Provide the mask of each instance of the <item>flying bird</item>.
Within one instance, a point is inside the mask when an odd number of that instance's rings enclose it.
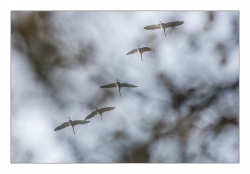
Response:
[[[147,30],[162,29],[164,32],[166,38],[166,34],[165,30],[166,28],[178,26],[183,24],[185,22],[181,21],[178,21],[166,23],[161,23],[161,20],[160,22],[159,20],[160,24],[150,25],[143,28]]]
[[[120,83],[118,80],[118,78],[116,83],[107,84],[107,85],[100,86],[100,88],[110,88],[114,87],[118,88],[120,96],[121,96],[120,89],[123,87],[139,87],[132,84],[124,83]]]
[[[96,106],[96,111],[94,111],[85,118],[86,119],[84,120],[89,119],[93,117],[98,114],[100,115],[102,121],[102,113],[108,111],[112,110],[116,107],[109,107],[98,109]]]
[[[64,123],[61,125],[55,128],[54,131],[58,131],[59,130],[64,129],[64,128],[69,126],[72,127],[74,133],[75,135],[74,127],[75,125],[82,124],[86,124],[90,122],[91,121],[82,120],[78,120],[72,121],[69,116],[69,121]]]
[[[142,57],[142,53],[146,51],[156,51],[152,48],[146,47],[140,48],[140,46],[139,44],[137,49],[134,49],[127,53],[126,55],[132,54],[137,52],[138,53],[141,55],[141,60],[143,61]]]

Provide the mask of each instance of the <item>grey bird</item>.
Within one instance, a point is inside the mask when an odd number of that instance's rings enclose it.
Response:
[[[118,78],[116,83],[107,84],[107,85],[100,86],[100,88],[110,88],[115,87],[119,90],[120,98],[121,96],[120,89],[123,87],[139,87],[132,84],[124,83],[120,83],[118,80]]]
[[[160,24],[150,25],[143,28],[147,30],[162,29],[164,32],[166,38],[166,34],[165,30],[166,28],[178,26],[183,24],[185,22],[181,21],[178,21],[165,23],[161,23],[161,20],[160,22],[159,20]]]
[[[139,44],[137,49],[134,49],[128,52],[126,55],[132,54],[137,52],[137,53],[141,55],[141,60],[143,61],[142,57],[142,53],[146,51],[155,51],[153,48],[147,47],[140,48],[140,46]]]
[[[89,119],[93,117],[98,114],[100,115],[102,121],[102,113],[108,111],[112,110],[116,107],[109,107],[98,109],[96,106],[96,111],[94,111],[85,118],[86,119],[84,120]]]
[[[82,120],[78,120],[72,121],[69,116],[69,121],[64,123],[61,125],[55,128],[54,131],[58,131],[59,130],[64,129],[64,128],[69,126],[72,127],[74,133],[75,135],[74,127],[75,125],[82,124],[86,124],[90,122],[91,121]]]

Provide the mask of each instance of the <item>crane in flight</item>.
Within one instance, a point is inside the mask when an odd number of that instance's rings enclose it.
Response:
[[[123,87],[139,87],[132,84],[124,83],[120,83],[118,80],[118,78],[116,83],[107,84],[107,85],[100,86],[100,88],[111,88],[115,87],[119,90],[120,98],[121,96],[120,89]]]
[[[132,54],[137,52],[137,53],[141,55],[141,60],[143,61],[142,57],[142,53],[146,51],[155,51],[153,48],[147,47],[140,48],[140,45],[138,45],[138,48],[132,50],[127,53],[126,55]]]
[[[86,124],[90,122],[91,121],[81,120],[76,120],[72,121],[69,116],[69,121],[64,123],[61,125],[55,128],[54,131],[57,131],[65,128],[69,126],[72,127],[74,133],[75,135],[74,127],[75,125],[82,124]]]
[[[162,29],[164,32],[166,38],[166,34],[165,29],[171,27],[175,27],[183,24],[185,22],[181,21],[178,21],[165,23],[161,23],[161,21],[158,22],[161,24],[150,25],[143,28],[147,30]]]

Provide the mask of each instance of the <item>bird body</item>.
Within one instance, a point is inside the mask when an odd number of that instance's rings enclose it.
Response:
[[[71,126],[75,135],[74,127],[74,123],[73,125],[72,119],[71,121],[69,117],[69,122],[70,128]]]
[[[142,53],[146,51],[155,51],[153,48],[147,47],[140,48],[140,46],[139,44],[137,49],[134,49],[128,52],[126,55],[132,54],[137,52],[137,53],[141,55],[141,60],[143,61],[142,57]]]
[[[121,96],[120,89],[123,87],[139,87],[132,84],[124,83],[120,83],[118,80],[118,78],[116,83],[107,84],[107,85],[100,86],[100,88],[109,88],[116,87],[119,91],[120,96]]]
[[[143,28],[147,30],[162,29],[164,32],[166,38],[166,34],[165,30],[166,28],[178,26],[183,24],[185,22],[181,21],[178,21],[166,23],[161,23],[161,20],[160,22],[159,20],[160,24],[150,25]]]
[[[90,122],[91,121],[82,120],[78,120],[72,121],[69,116],[69,121],[64,123],[61,125],[55,128],[54,131],[60,130],[65,128],[66,127],[70,126],[73,130],[73,131],[75,135],[74,127],[75,125],[82,124],[86,124]]]
[[[120,82],[119,82],[117,78],[117,82],[114,84],[116,84],[116,88],[120,90],[121,86]]]
[[[86,119],[84,120],[89,119],[93,117],[98,114],[99,115],[100,115],[102,121],[102,113],[108,111],[112,110],[116,107],[109,107],[98,109],[96,106],[96,111],[94,111],[85,118]]]

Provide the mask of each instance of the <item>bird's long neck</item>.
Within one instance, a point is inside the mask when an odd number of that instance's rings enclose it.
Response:
[[[141,49],[139,44],[137,49],[140,54],[141,50]]]
[[[119,90],[120,87],[120,83],[117,78],[116,86]]]
[[[99,111],[97,107],[96,108],[97,113]]]
[[[102,115],[102,114],[98,108],[96,107],[97,114]]]

